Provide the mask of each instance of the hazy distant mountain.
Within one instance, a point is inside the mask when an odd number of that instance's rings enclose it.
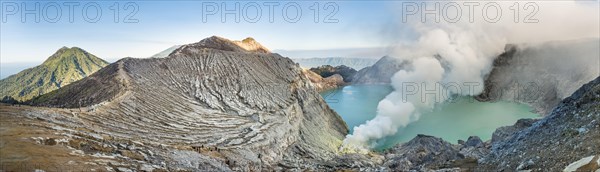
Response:
[[[307,68],[311,68],[323,66],[323,65],[338,66],[344,65],[352,68],[358,70],[372,65],[376,63],[378,59],[372,58],[354,58],[334,57],[330,57],[326,58],[301,58],[291,59],[294,61],[300,64],[300,66]]]
[[[380,59],[373,65],[362,69],[357,72],[352,79],[352,82],[358,84],[389,84],[391,78],[394,74],[400,70],[405,68],[408,66],[408,62],[400,59],[387,56],[385,56]]]
[[[183,45],[177,45],[173,46],[158,53],[150,57],[151,58],[162,58],[166,57],[172,52],[182,46]]]
[[[389,54],[388,48],[384,47],[369,47],[365,48],[338,48],[328,49],[306,50],[274,50],[273,52],[280,54],[285,57],[293,58],[320,58],[335,57],[358,58],[369,58],[376,59],[384,55]]]
[[[80,48],[76,47],[71,48],[63,47],[45,61],[41,65],[21,71],[4,79],[0,80],[0,97],[10,96],[17,100],[22,101],[27,100],[39,95],[44,94],[57,89],[88,76],[107,65],[107,62],[91,54]]]
[[[324,77],[321,75],[309,69],[303,68],[302,70],[302,74],[306,76],[310,81],[315,89],[319,92],[320,92],[340,87],[341,86],[347,85],[347,82],[344,82],[344,80],[343,76],[339,74],[335,74]]]

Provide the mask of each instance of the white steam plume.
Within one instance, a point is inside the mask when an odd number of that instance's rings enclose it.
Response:
[[[511,43],[541,42],[553,40],[563,40],[587,37],[598,37],[599,22],[597,1],[591,4],[581,4],[574,2],[558,1],[560,2],[536,2],[540,9],[537,15],[538,23],[515,23],[512,18],[507,16],[502,20],[496,23],[487,22],[476,17],[481,16],[481,10],[475,14],[476,19],[474,23],[462,20],[457,23],[420,23],[420,18],[408,23],[410,28],[419,35],[418,39],[408,44],[395,47],[391,56],[410,61],[412,66],[407,69],[397,72],[391,79],[391,85],[395,90],[379,102],[376,118],[354,128],[354,132],[345,138],[342,148],[346,151],[356,151],[363,152],[376,146],[376,140],[395,134],[399,128],[403,127],[419,119],[421,113],[431,110],[437,104],[445,101],[449,98],[446,93],[454,95],[478,95],[483,89],[483,83],[484,77],[491,69],[492,62],[496,56],[503,52],[506,44]],[[406,84],[418,84],[419,93],[413,95],[405,94],[402,90],[409,90]],[[423,89],[436,90],[440,95],[423,95]],[[514,2],[498,2],[506,12]],[[475,82],[480,85],[473,87],[465,87],[465,82],[472,86]],[[460,88],[454,87],[444,87],[449,85],[460,86]],[[463,16],[469,15],[463,9]]]

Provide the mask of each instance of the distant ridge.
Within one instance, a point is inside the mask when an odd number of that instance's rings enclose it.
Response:
[[[184,45],[175,45],[173,46],[168,48],[160,52],[149,57],[150,58],[162,58],[167,57],[170,53]]]
[[[58,50],[40,65],[22,71],[16,74],[0,80],[0,97],[11,97],[19,101],[25,101],[37,96],[44,94],[65,86],[71,83],[79,80],[91,74],[108,65],[107,62],[80,48],[76,47],[69,48],[67,47],[63,47]]]
[[[310,68],[317,67],[325,65],[338,66],[344,65],[355,69],[358,70],[371,66],[379,60],[375,58],[361,58],[339,57],[326,57],[324,58],[292,58],[293,61],[299,63],[302,67],[306,68]]]
[[[357,72],[352,79],[353,83],[358,84],[388,84],[391,82],[390,78],[397,72],[407,67],[409,64],[408,62],[400,59],[388,56],[385,56],[380,59],[373,65],[362,69]]]

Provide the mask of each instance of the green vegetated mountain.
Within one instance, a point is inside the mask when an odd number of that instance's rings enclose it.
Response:
[[[32,68],[27,69],[16,74],[8,77],[0,81],[0,97],[6,98],[11,97],[19,101],[25,101],[37,96],[47,93],[79,80],[91,74],[108,65],[109,63],[80,48],[76,47],[69,48],[67,47],[63,47],[56,52],[40,65]]]

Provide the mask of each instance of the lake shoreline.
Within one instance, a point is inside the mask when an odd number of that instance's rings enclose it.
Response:
[[[459,98],[451,103],[444,103],[437,105],[431,112],[423,113],[419,120],[409,124],[403,128],[399,128],[397,133],[393,136],[389,136],[377,142],[377,146],[374,151],[383,151],[397,144],[406,143],[418,135],[423,134],[438,137],[450,142],[454,143],[460,140],[464,140],[470,136],[479,136],[483,141],[490,140],[493,132],[500,127],[512,125],[520,119],[527,118],[541,118],[542,116],[538,114],[528,105],[515,102],[506,101],[484,102],[478,101],[474,97],[467,96]],[[340,115],[348,125],[351,134],[353,131],[353,127],[360,125],[371,119],[375,116],[377,109],[377,104],[392,91],[392,86],[384,84],[379,84],[375,85],[349,85],[321,92],[320,93],[330,107]]]

